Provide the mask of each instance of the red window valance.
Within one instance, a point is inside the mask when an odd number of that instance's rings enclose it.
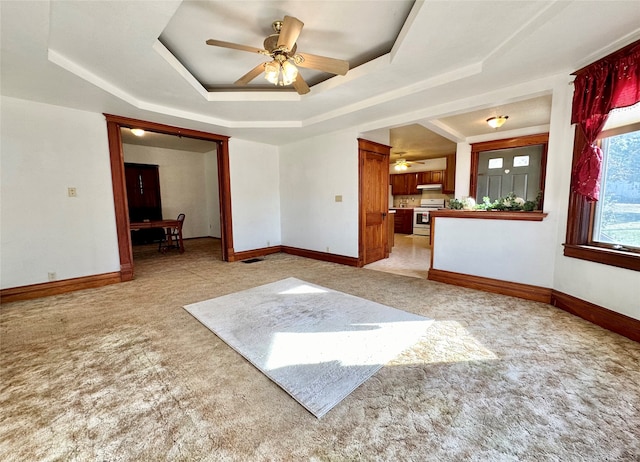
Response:
[[[606,123],[609,113],[613,109],[634,105],[640,101],[640,40],[580,70],[575,73],[572,122],[578,124],[578,129],[582,130],[587,141],[572,173],[572,190],[584,196],[591,202],[599,199],[602,159],[602,151],[594,143]]]

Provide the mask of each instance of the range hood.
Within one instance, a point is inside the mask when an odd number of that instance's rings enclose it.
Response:
[[[417,185],[417,189],[422,190],[438,190],[442,189],[442,184],[420,184],[422,185]]]

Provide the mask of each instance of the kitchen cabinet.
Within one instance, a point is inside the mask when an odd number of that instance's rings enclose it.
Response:
[[[408,195],[421,194],[421,190],[417,188],[418,185],[427,184],[443,184],[446,178],[446,170],[437,170],[433,171],[426,171],[414,173],[396,174],[390,174],[391,180],[392,195]]]
[[[391,177],[391,181],[392,195],[407,195],[407,189],[406,176],[403,174],[393,174],[389,176]]]
[[[418,173],[418,184],[442,184],[444,176],[444,171],[440,170],[434,171],[426,171]]]
[[[413,209],[403,208],[396,209],[394,221],[394,232],[404,234],[413,234]]]
[[[404,174],[391,174],[391,179],[392,195],[406,195],[417,194],[420,192],[417,188],[418,181],[416,173],[408,173]]]

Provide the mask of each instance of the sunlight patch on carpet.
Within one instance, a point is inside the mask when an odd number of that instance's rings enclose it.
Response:
[[[287,279],[183,307],[192,315],[277,384],[319,419],[388,362],[413,345],[423,336],[433,321],[427,318],[293,278]]]

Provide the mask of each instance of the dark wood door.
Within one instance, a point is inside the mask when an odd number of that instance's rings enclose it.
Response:
[[[147,220],[162,220],[162,213],[159,174],[158,166],[156,165],[125,163],[125,178],[130,222],[141,222]],[[141,244],[159,241],[164,235],[164,230],[160,229],[144,229],[131,232],[132,243],[137,244]]]
[[[138,222],[146,220],[162,220],[162,214],[158,165],[153,165],[125,163],[125,175],[130,222]]]
[[[390,147],[365,140],[359,139],[360,185],[360,235],[359,264],[364,265],[388,257],[389,253],[388,242],[388,196]]]

